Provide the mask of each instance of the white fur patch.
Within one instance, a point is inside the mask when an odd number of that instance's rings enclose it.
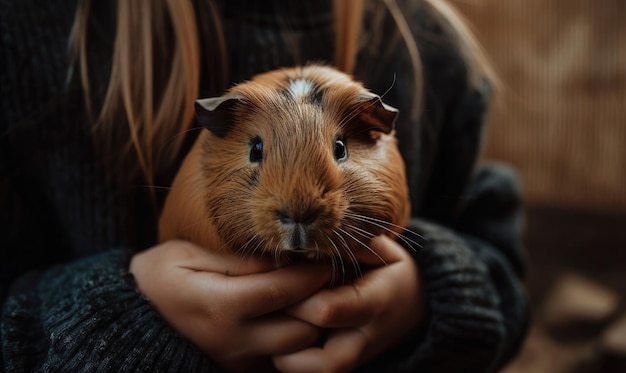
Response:
[[[313,93],[315,87],[314,83],[305,79],[298,79],[290,82],[288,89],[289,93],[295,98],[306,97]]]

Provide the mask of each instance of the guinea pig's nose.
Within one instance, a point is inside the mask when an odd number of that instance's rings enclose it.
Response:
[[[278,220],[284,224],[298,224],[309,225],[313,223],[317,218],[319,213],[316,209],[311,209],[296,213],[295,214],[286,209],[281,209],[276,212]]]

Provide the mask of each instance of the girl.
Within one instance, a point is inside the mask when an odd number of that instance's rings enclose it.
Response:
[[[286,372],[331,371],[497,371],[517,350],[527,328],[528,306],[520,281],[524,273],[519,231],[520,199],[516,181],[504,167],[476,167],[483,122],[489,98],[489,72],[469,34],[449,7],[437,0],[305,0],[299,1],[207,0],[61,1],[9,0],[1,4],[0,120],[1,360],[3,370],[102,371],[256,371],[277,369]],[[261,260],[218,256],[188,242],[172,241],[156,246],[156,222],[167,188],[197,132],[192,125],[194,99],[219,95],[229,86],[266,70],[310,62],[327,62],[351,73],[401,112],[396,128],[407,169],[414,217],[409,228],[425,238],[422,246],[410,251],[383,237],[371,244],[389,265],[374,267],[353,284],[326,290],[331,270],[322,263],[307,263],[276,269]]]

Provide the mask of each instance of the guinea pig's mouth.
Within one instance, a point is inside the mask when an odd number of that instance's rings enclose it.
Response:
[[[305,245],[298,246],[295,246],[289,245],[288,246],[284,246],[281,248],[283,252],[292,255],[290,254],[295,254],[304,256],[308,257],[311,256],[316,255],[319,253],[319,249],[312,245],[303,246]]]
[[[286,254],[291,256],[304,258],[308,259],[312,259],[318,257],[319,253],[317,249],[315,248],[309,248],[295,247],[297,248],[289,249],[285,250]]]
[[[318,248],[314,247],[294,247],[296,248],[283,249],[281,253],[285,258],[289,258],[288,261],[292,263],[298,263],[302,261],[319,260],[323,260],[326,256]]]
[[[287,240],[286,245],[281,248],[281,252],[285,255],[292,258],[309,259],[319,259],[328,255],[316,244],[314,240],[307,236],[306,240],[302,240],[302,236],[299,240],[299,242],[294,242],[298,240],[290,239],[292,240]]]

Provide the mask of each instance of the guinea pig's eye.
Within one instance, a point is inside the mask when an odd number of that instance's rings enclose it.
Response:
[[[249,158],[250,162],[257,163],[261,161],[263,157],[263,142],[261,138],[260,137],[257,137],[253,138],[250,144],[250,151]]]
[[[347,157],[347,150],[345,142],[346,141],[342,138],[339,137],[335,139],[334,146],[334,156],[337,161],[342,161],[346,159]]]

